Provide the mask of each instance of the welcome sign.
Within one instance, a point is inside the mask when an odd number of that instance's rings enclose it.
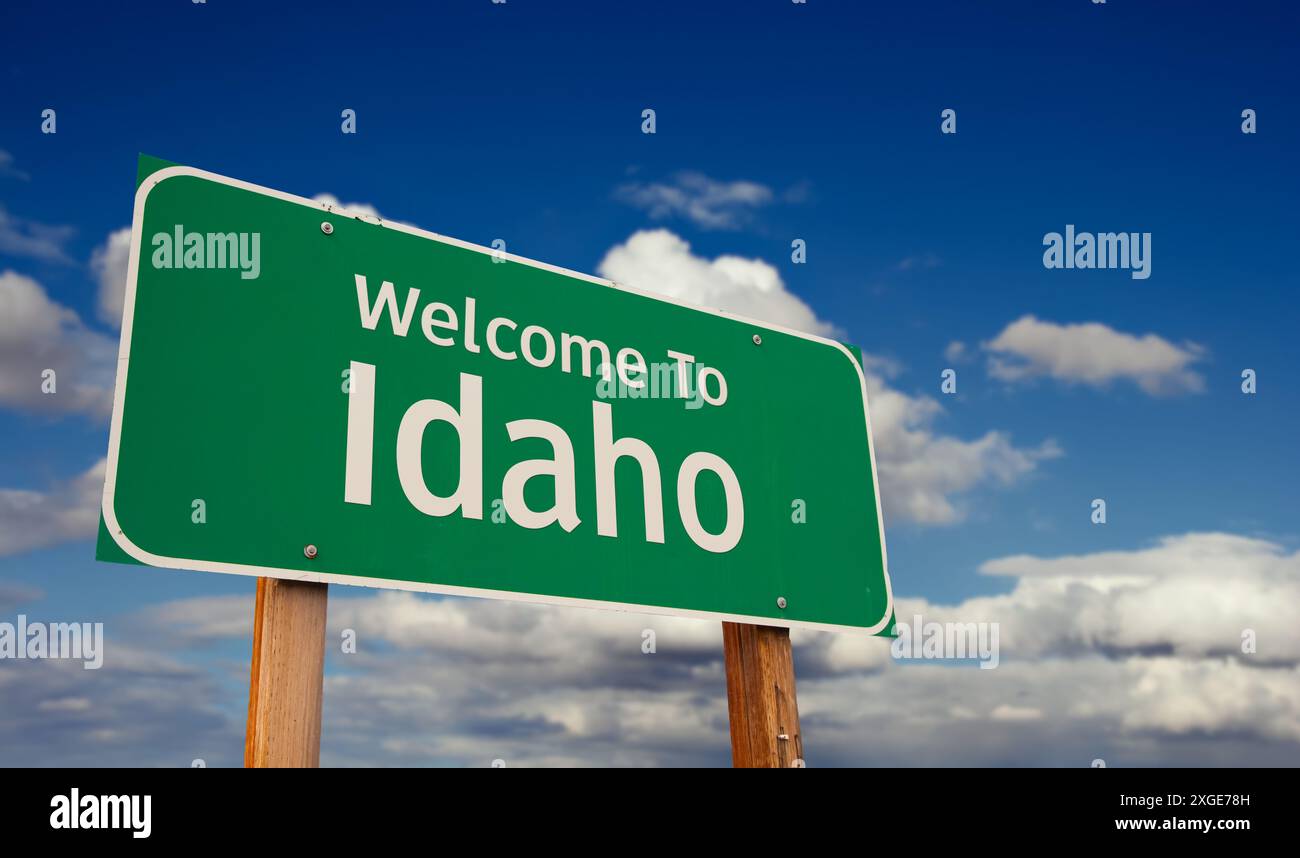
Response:
[[[856,352],[828,339],[681,304],[620,285],[186,167],[164,166],[142,177],[136,199],[99,555],[157,566],[696,616],[763,624],[887,632],[892,612],[864,378]]]

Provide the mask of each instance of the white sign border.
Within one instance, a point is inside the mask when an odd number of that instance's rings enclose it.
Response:
[[[842,342],[632,288],[599,278],[382,219],[186,166],[171,166],[152,173],[140,184],[135,197],[132,230],[102,508],[109,535],[131,557],[149,566],[313,582],[411,591],[670,616],[677,616],[781,627],[875,635],[883,630],[893,616],[893,597],[888,565],[878,479],[865,379],[862,367]],[[869,628],[759,616],[750,616],[497,590],[424,583],[179,558],[156,555],[134,544],[121,528],[114,511],[117,470],[145,204],[151,191],[165,180],[182,176],[194,177],[316,209],[326,214],[357,219],[412,235],[537,268],[648,298],[752,325],[758,329],[783,333],[835,347],[851,362],[860,380],[880,539],[882,566],[887,597],[884,613],[877,624]]]

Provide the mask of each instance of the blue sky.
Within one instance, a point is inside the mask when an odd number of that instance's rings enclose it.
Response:
[[[669,229],[701,261],[728,254],[774,266],[786,291],[876,360],[880,379],[904,410],[891,478],[922,506],[883,499],[895,593],[934,606],[1013,594],[1019,580],[977,571],[995,558],[1132,555],[1181,534],[1230,534],[1289,560],[1297,549],[1295,336],[1296,63],[1297,9],[1285,3],[904,3],[623,3],[461,2],[411,7],[173,1],[122,10],[94,3],[59,12],[21,1],[7,9],[0,70],[0,269],[35,281],[51,303],[76,313],[81,327],[69,342],[116,340],[116,326],[100,310],[102,279],[91,258],[129,220],[138,152],[308,196],[324,193],[375,207],[387,217],[481,244],[504,237],[511,252],[589,273],[640,230]],[[0,602],[0,614],[131,616],[183,600],[248,597],[249,580],[95,564],[87,535],[62,525],[39,547],[0,555],[0,585],[43,595]],[[0,401],[0,489],[48,496],[52,517],[69,485],[105,454],[106,422],[86,409],[42,409],[15,395]],[[1070,223],[1082,230],[1152,233],[1152,276],[1043,268],[1042,237]],[[237,633],[175,650],[201,683],[219,675],[235,690],[247,645]],[[951,440],[972,475],[952,485],[914,474],[919,463],[945,463]],[[1251,745],[1261,756],[1280,735],[1290,760],[1298,760],[1293,711]],[[1036,328],[1037,338],[1003,334],[1027,315],[1038,325],[1098,325],[1091,340],[1075,329]],[[1156,742],[1144,762],[1186,761],[1188,752]],[[694,196],[714,218],[650,202]],[[229,702],[217,736],[237,735],[239,701]],[[1052,363],[1077,335],[1085,366]],[[575,740],[571,759],[621,760]],[[996,370],[998,356],[1031,367],[1026,379]],[[957,369],[958,394],[940,393],[940,371]],[[957,110],[957,134],[940,134],[940,110]],[[358,134],[339,133],[342,109],[356,110]],[[1173,630],[1160,651],[1185,652],[1190,641]],[[1091,524],[1089,503],[1107,500],[1108,523]],[[1053,758],[1029,751],[992,761],[1042,763]],[[1257,370],[1258,394],[1241,393],[1242,369]],[[57,134],[40,133],[43,109],[57,110]],[[337,763],[367,758],[340,738]],[[791,262],[790,242],[807,241],[808,263]],[[1257,111],[1258,133],[1241,133],[1244,108]],[[656,134],[642,134],[642,109],[656,110]],[[952,506],[944,515],[918,511],[936,498]],[[1204,726],[1204,748],[1226,747]],[[1139,342],[1132,360],[1108,359]],[[649,750],[635,762],[672,761]],[[7,373],[26,366],[6,351]],[[433,762],[463,761],[442,749]]]

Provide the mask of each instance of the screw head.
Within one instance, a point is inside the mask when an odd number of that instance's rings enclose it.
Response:
[[[332,223],[328,222],[322,222],[320,226],[322,232],[327,235],[331,235],[334,230]]]
[[[304,554],[306,558],[313,559],[318,555],[318,548],[313,544],[309,544],[304,547]]]
[[[783,597],[778,597],[776,601],[778,608],[784,610],[787,606],[787,600]]]
[[[754,334],[752,338],[755,345],[762,345],[762,337],[758,334]]]

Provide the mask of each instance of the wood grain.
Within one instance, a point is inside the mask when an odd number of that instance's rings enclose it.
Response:
[[[788,629],[748,624],[723,622],[723,633],[733,764],[736,768],[769,767],[787,768],[803,764],[803,750],[797,703],[791,642]]]
[[[245,760],[245,767],[319,767],[319,758],[328,584],[259,578],[257,585]]]

